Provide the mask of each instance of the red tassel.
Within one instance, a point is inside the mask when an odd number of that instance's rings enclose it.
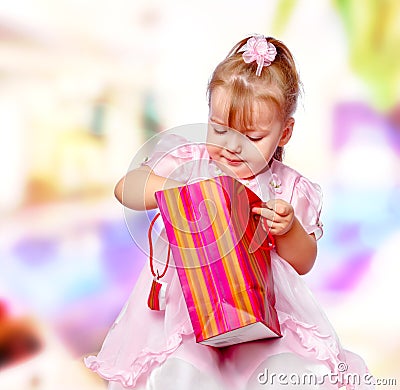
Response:
[[[164,310],[166,305],[165,298],[167,283],[163,282],[160,281],[155,278],[152,283],[152,284],[148,300],[148,306],[150,309],[159,311]]]
[[[152,229],[156,219],[160,216],[159,212],[153,219],[150,225],[148,233],[149,247],[149,251],[150,267],[153,277],[154,277],[148,299],[148,307],[153,310],[162,311],[160,310],[165,310],[166,302],[166,295],[167,283],[159,280],[165,275],[168,268],[170,257],[170,246],[168,250],[167,260],[164,271],[159,276],[158,269],[156,274],[153,264],[153,250],[151,234]]]

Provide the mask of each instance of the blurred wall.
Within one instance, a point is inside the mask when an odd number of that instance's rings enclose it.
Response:
[[[304,86],[304,93],[296,115],[295,133],[286,150],[286,162],[323,187],[325,236],[320,241],[318,262],[306,279],[326,310],[345,346],[363,355],[376,375],[394,377],[399,372],[400,342],[397,332],[400,322],[400,314],[396,303],[399,248],[400,127],[399,46],[399,3],[395,1],[307,1],[177,1],[107,1],[89,2],[16,0],[2,4],[0,10],[0,163],[1,180],[0,297],[7,305],[11,316],[29,315],[53,330],[73,360],[98,349],[107,330],[125,301],[147,256],[134,244],[125,224],[122,207],[113,199],[113,188],[144,141],[159,131],[184,124],[207,121],[206,85],[213,69],[238,39],[255,32],[276,36],[292,48]],[[147,230],[148,220],[138,213],[134,222],[138,229]]]

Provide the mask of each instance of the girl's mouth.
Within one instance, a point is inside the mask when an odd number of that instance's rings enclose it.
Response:
[[[238,159],[230,159],[224,156],[223,157],[226,161],[229,164],[227,165],[237,166],[243,163],[243,161]]]

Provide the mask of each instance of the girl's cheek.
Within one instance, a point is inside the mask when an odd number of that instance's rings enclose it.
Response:
[[[212,157],[218,155],[218,153],[220,149],[220,148],[214,145],[207,144],[206,146],[208,154]]]

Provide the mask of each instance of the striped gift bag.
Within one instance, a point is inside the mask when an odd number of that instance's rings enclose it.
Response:
[[[253,192],[234,178],[227,176],[221,176],[180,187],[156,192],[156,198],[163,220],[197,342],[216,347],[221,347],[258,339],[281,336],[277,314],[275,308],[275,299],[270,256],[270,250],[273,246],[273,238],[264,232],[259,221],[251,212],[251,208],[261,204],[261,199]]]

